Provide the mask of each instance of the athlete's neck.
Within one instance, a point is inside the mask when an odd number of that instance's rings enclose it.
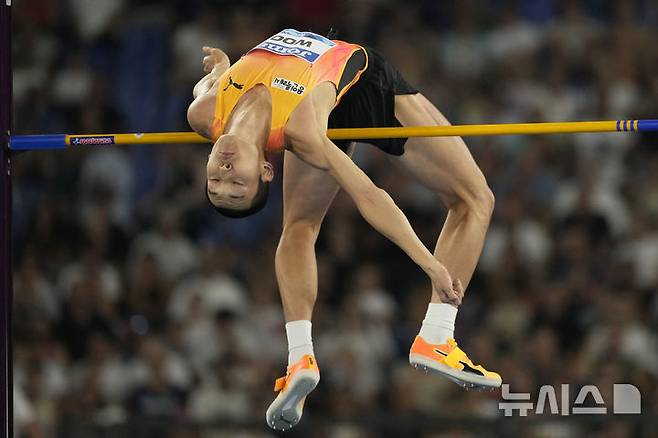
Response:
[[[252,144],[259,145],[264,151],[270,133],[271,125],[271,108],[272,104],[269,92],[265,86],[256,85],[242,96],[234,108],[226,127],[223,133],[234,135]]]

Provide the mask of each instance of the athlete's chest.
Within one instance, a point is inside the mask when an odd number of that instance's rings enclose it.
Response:
[[[271,120],[272,106],[272,98],[267,88],[260,83],[248,90],[237,99],[236,103],[227,118],[225,126],[225,130],[230,130],[233,125],[238,125],[242,123],[246,120],[255,118],[267,121],[269,125]]]

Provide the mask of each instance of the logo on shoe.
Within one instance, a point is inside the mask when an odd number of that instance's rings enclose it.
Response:
[[[448,354],[442,351],[437,348],[434,348],[433,350],[435,353],[443,356],[446,357],[448,356]]]

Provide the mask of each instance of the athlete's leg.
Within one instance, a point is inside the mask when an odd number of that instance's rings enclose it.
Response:
[[[494,205],[494,197],[484,177],[461,138],[457,137],[410,138],[405,145],[405,153],[394,160],[410,171],[416,179],[440,197],[449,210],[435,249],[435,255],[447,268],[454,280],[460,280],[455,285],[455,289],[467,288],[480,255]],[[500,386],[502,382],[500,375],[473,364],[465,353],[459,348],[454,340],[454,324],[458,310],[449,304],[441,303],[438,294],[433,290],[431,302],[419,333],[411,348],[409,358],[411,364],[434,372],[453,380],[461,386],[494,388]],[[421,94],[396,96],[395,105],[396,118],[405,126],[438,125],[449,124],[443,115]]]
[[[447,217],[435,248],[435,255],[446,267],[453,278],[460,280],[465,290],[468,286],[481,252],[494,205],[494,197],[484,177],[463,141],[460,137],[428,137],[426,138],[411,138],[406,142],[404,155],[392,159],[404,167],[422,184],[439,196],[449,210]],[[421,94],[395,96],[395,115],[403,126],[450,125],[444,116]],[[432,302],[440,302],[437,294],[433,292]]]
[[[329,173],[312,167],[305,163],[289,152],[285,152],[284,162],[283,199],[283,229],[277,250],[275,262],[276,273],[286,321],[311,320],[313,308],[317,294],[317,268],[315,252],[315,243],[324,217],[339,188]]]
[[[286,152],[284,159],[284,180],[283,184],[284,200],[283,231],[277,250],[275,263],[277,277],[285,315],[289,349],[289,362],[286,376],[276,381],[275,389],[279,393],[266,412],[266,419],[269,426],[275,429],[284,430],[293,427],[301,418],[305,398],[316,386],[320,378],[318,368],[313,355],[311,332],[311,317],[317,294],[317,269],[315,253],[315,244],[321,224],[329,206],[338,191],[338,185],[330,174],[307,165],[290,152]]]

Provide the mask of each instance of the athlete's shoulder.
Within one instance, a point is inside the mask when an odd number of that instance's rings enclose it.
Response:
[[[334,106],[336,99],[336,90],[334,85],[329,82],[324,82],[311,89],[308,93],[296,107],[291,114],[286,125],[286,133],[290,129],[291,131],[300,128],[302,132],[307,131],[311,127],[317,124],[321,125],[326,125],[330,113]]]

